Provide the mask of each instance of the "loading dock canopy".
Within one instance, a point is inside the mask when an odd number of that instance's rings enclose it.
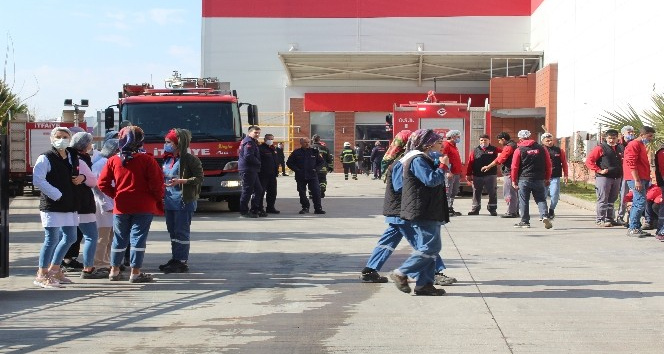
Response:
[[[393,53],[381,52],[293,52],[280,52],[278,55],[283,64],[289,79],[289,85],[303,84],[309,80],[399,80],[415,82],[419,85],[424,81],[487,81],[493,77],[517,76],[535,72],[542,67],[543,52],[452,52],[397,52]]]

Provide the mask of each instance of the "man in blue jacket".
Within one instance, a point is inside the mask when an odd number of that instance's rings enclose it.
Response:
[[[248,129],[248,134],[241,142],[239,152],[238,167],[242,181],[242,191],[240,199],[240,213],[242,217],[257,218],[261,205],[257,204],[262,200],[259,198],[251,198],[253,194],[258,196],[263,195],[263,191],[258,174],[261,168],[261,159],[259,149],[258,138],[261,132],[260,127],[252,125]],[[251,209],[248,207],[251,199]]]
[[[324,161],[317,149],[312,148],[308,138],[301,138],[300,143],[301,147],[293,151],[289,156],[286,163],[289,168],[295,173],[295,178],[302,208],[299,214],[309,213],[310,205],[307,195],[307,185],[312,196],[312,200],[314,205],[314,214],[325,214],[322,208],[321,201],[320,188],[318,178],[318,172],[323,165]]]

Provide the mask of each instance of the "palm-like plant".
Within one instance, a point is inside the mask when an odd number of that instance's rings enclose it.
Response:
[[[649,151],[654,151],[664,144],[664,94],[654,94],[651,98],[654,106],[650,109],[645,109],[642,113],[638,113],[632,106],[628,104],[626,109],[622,109],[612,112],[607,111],[598,118],[599,123],[609,128],[615,129],[619,131],[624,125],[630,125],[634,128],[637,135],[640,128],[644,126],[652,126],[656,131],[655,138],[648,145]]]
[[[9,118],[10,114],[22,113],[26,113],[28,110],[28,106],[22,103],[19,97],[12,93],[10,88],[3,82],[5,81],[0,80],[0,127],[3,131],[6,126],[6,122]]]

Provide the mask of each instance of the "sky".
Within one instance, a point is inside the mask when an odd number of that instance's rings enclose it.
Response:
[[[164,82],[176,69],[185,77],[199,77],[201,72],[201,0],[132,0],[97,1],[69,0],[22,0],[18,1],[2,1],[0,8],[0,46],[3,70],[0,76],[26,105],[37,120],[47,120],[61,117],[65,99],[71,98],[77,104],[82,99],[90,100],[85,116],[96,116],[96,112],[117,103],[118,94],[124,83],[151,83],[157,88],[164,88]]]

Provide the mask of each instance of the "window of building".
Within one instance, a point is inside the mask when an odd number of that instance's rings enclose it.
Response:
[[[321,141],[325,143],[330,152],[331,156],[336,156],[334,149],[334,132],[335,116],[335,112],[311,112],[310,115],[311,134],[312,136],[317,134],[321,137]]]

